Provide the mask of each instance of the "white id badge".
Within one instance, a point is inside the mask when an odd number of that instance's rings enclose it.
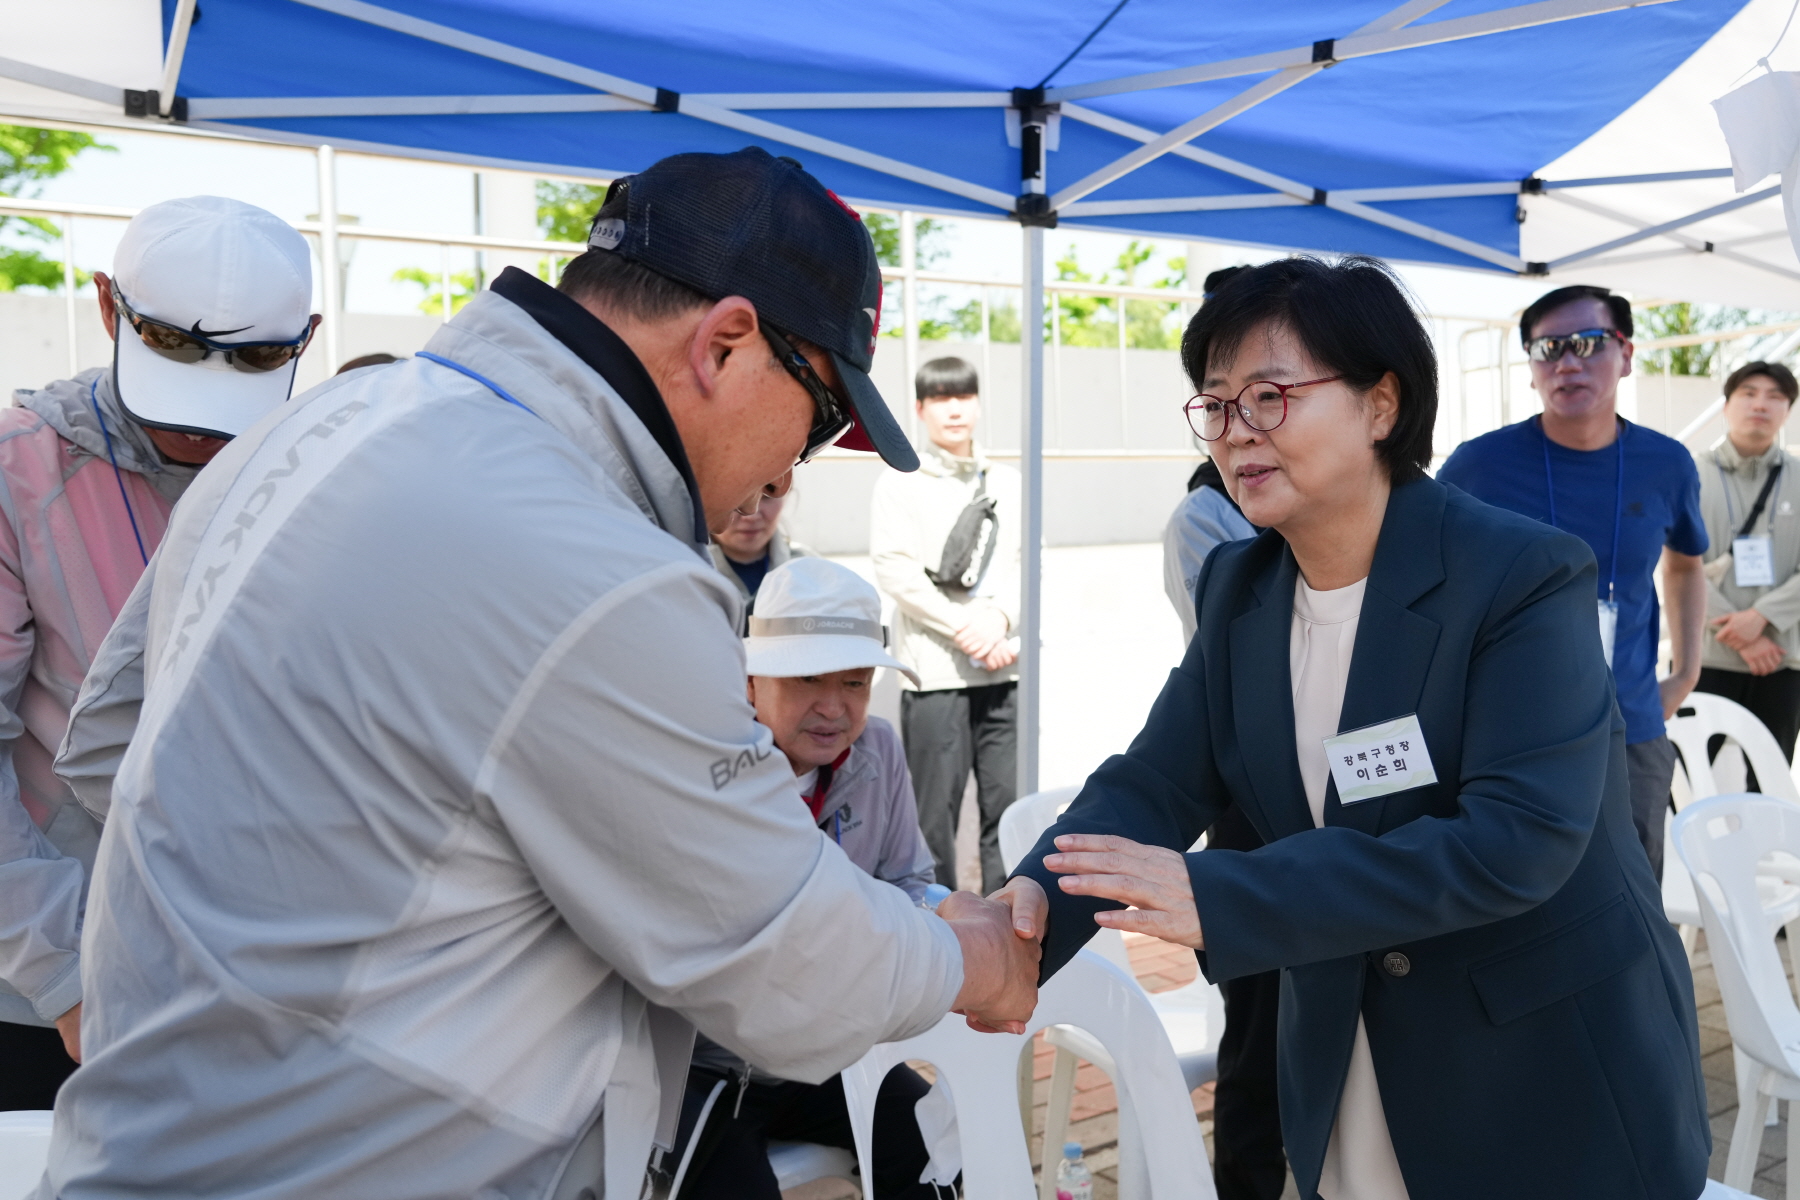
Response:
[[[1598,602],[1598,622],[1605,660],[1610,668],[1613,664],[1615,639],[1618,616],[1618,604],[1611,600],[1602,599]]]
[[[1769,587],[1775,585],[1771,536],[1764,535],[1755,537],[1739,537],[1732,542],[1732,551],[1736,585],[1740,587]]]
[[[1326,738],[1323,742],[1342,806],[1435,783],[1437,779],[1416,714],[1409,715]]]

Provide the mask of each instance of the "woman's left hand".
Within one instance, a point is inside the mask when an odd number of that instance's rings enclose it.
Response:
[[[1095,922],[1105,927],[1141,933],[1198,950],[1205,946],[1184,855],[1173,850],[1146,845],[1114,835],[1066,834],[1055,838],[1059,853],[1045,856],[1045,867],[1064,876],[1058,883],[1066,894],[1103,897],[1131,905],[1132,909],[1103,911],[1095,915]]]

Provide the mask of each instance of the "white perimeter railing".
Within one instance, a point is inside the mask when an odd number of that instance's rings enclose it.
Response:
[[[561,260],[581,254],[587,247],[579,243],[367,227],[340,221],[336,200],[335,153],[330,145],[317,148],[320,219],[294,223],[297,230],[318,239],[321,263],[339,262],[338,241],[344,238],[438,246],[440,266],[438,285],[444,319],[453,312],[450,252],[453,248],[480,251],[524,252],[548,256],[554,276]],[[902,332],[906,357],[904,378],[910,380],[918,370],[920,284],[934,284],[977,289],[984,377],[990,376],[992,290],[1022,292],[1022,283],[916,269],[913,213],[899,213],[904,267],[882,267],[883,279],[902,283]],[[1512,417],[1512,369],[1520,364],[1509,350],[1515,320],[1431,314],[1424,316],[1447,335],[1451,324],[1465,327],[1455,339],[1461,437],[1469,436],[1470,378],[1494,370],[1501,422]],[[60,220],[71,373],[77,369],[77,296],[73,221],[77,218],[129,221],[137,209],[0,196],[0,213]],[[1116,300],[1119,395],[1122,412],[1128,400],[1129,329],[1123,301],[1137,300],[1176,305],[1185,319],[1204,298],[1197,291],[1046,280],[1043,288],[1051,294],[1088,296]],[[1637,350],[1644,351],[1800,331],[1800,320],[1734,330],[1636,341]],[[324,350],[329,363],[339,362],[338,339],[342,313],[339,272],[321,269]],[[1116,449],[1047,451],[1045,457],[1111,459],[1192,459],[1193,451]],[[1061,390],[1062,305],[1052,304],[1050,348],[1052,385]],[[1471,366],[1466,348],[1471,336],[1497,334],[1497,353]],[[1683,440],[1716,416],[1717,402],[1676,435]]]

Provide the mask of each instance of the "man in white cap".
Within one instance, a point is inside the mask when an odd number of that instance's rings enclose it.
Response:
[[[903,747],[891,723],[867,713],[874,675],[883,666],[917,678],[887,651],[877,591],[848,567],[819,558],[801,556],[771,570],[762,582],[745,645],[749,700],[792,768],[813,821],[862,870],[925,903],[935,875],[934,859],[921,833]],[[818,1085],[789,1081],[759,1069],[703,1036],[696,1044],[678,1153],[692,1143],[679,1200],[779,1200],[780,1190],[767,1156],[769,1141],[804,1141],[855,1149],[840,1077]],[[876,1103],[872,1200],[924,1200],[937,1192],[919,1178],[930,1157],[912,1110],[930,1088],[914,1071],[901,1065],[884,1082]]]
[[[1022,1031],[1035,1003],[1038,949],[1002,906],[964,892],[929,914],[852,865],[807,816],[790,766],[746,702],[738,598],[706,558],[707,530],[826,444],[858,445],[909,466],[913,453],[870,378],[881,283],[873,245],[859,218],[795,163],[753,148],[726,155],[680,154],[612,184],[582,254],[552,286],[510,267],[408,361],[336,376],[226,448],[176,511],[167,543],[106,640],[142,650],[142,714],[112,783],[86,778],[111,804],[86,927],[88,1058],[62,1089],[41,1200],[99,1200],[128,1192],[217,1200],[635,1197],[673,1139],[695,1029],[785,1078],[822,1083],[881,1042],[922,1032],[953,1008],[986,1026]],[[113,686],[98,664],[82,687],[83,702]]]
[[[0,1109],[47,1108],[80,1055],[81,977],[79,947],[82,905],[100,828],[50,768],[79,686],[105,634],[162,539],[172,507],[196,474],[231,438],[288,397],[298,360],[319,318],[310,314],[311,252],[297,231],[263,209],[214,196],[151,205],[130,222],[115,254],[113,275],[95,272],[102,319],[115,348],[113,364],[14,395],[14,406],[0,410],[0,791],[0,1064]]]

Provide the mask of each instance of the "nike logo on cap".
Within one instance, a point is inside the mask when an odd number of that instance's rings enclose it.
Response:
[[[249,326],[231,330],[215,331],[204,331],[198,319],[191,328],[191,332],[197,336],[205,338],[217,338],[228,335],[247,331],[254,326]]]

